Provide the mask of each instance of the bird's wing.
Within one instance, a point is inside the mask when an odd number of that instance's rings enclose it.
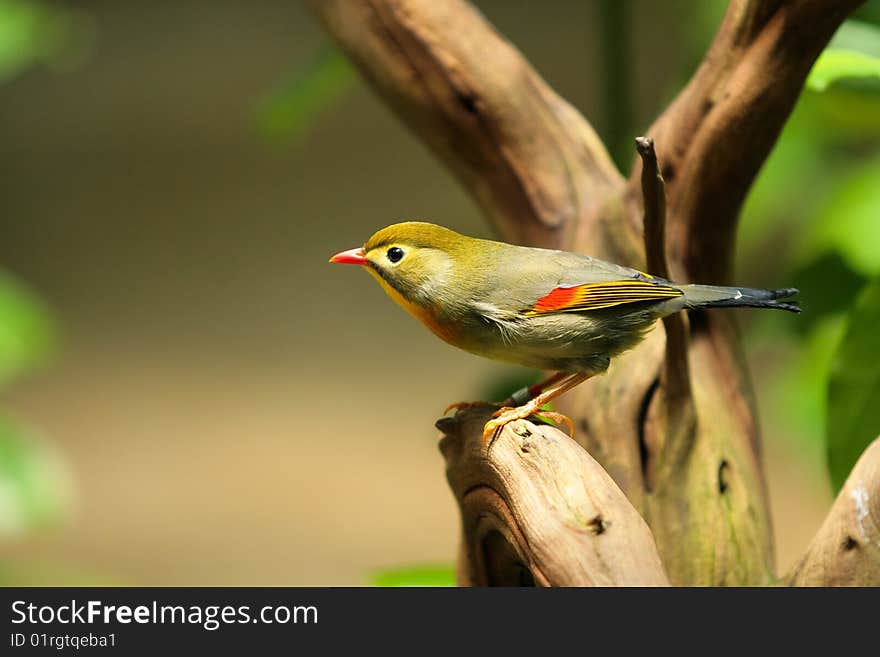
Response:
[[[679,289],[653,280],[630,279],[626,280],[607,281],[577,284],[560,284],[536,300],[532,306],[524,311],[525,315],[532,316],[550,313],[591,311],[626,304],[654,301],[660,301],[681,296],[683,292]]]

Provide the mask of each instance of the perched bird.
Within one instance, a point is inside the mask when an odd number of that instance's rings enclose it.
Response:
[[[499,427],[513,420],[536,415],[567,423],[571,430],[571,421],[563,415],[540,410],[543,405],[594,375],[606,371],[612,357],[636,345],[658,319],[684,309],[741,306],[801,311],[797,303],[780,301],[798,294],[795,288],[772,290],[676,283],[589,256],[563,251],[532,248],[465,236],[440,226],[422,222],[403,222],[378,230],[362,247],[335,254],[329,262],[360,265],[373,275],[390,297],[447,343],[483,357],[558,372],[544,381],[514,395],[485,425],[483,437],[487,441]],[[453,404],[448,410],[468,404]]]

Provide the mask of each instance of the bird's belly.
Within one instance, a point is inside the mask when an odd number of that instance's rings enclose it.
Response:
[[[546,370],[581,371],[600,371],[605,369],[610,358],[634,346],[641,340],[645,332],[654,325],[655,318],[647,314],[622,319],[597,313],[593,317],[582,314],[558,314],[526,319],[508,329],[483,321],[465,331],[458,332],[447,341],[465,350],[488,358]]]

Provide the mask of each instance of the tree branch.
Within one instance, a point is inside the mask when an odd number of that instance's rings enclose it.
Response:
[[[642,161],[641,184],[643,207],[643,228],[647,270],[653,275],[668,279],[670,278],[666,252],[665,224],[666,220],[666,198],[665,183],[655,150],[653,139],[645,137],[636,137],[637,151]]]
[[[649,130],[659,147],[669,189],[670,229],[673,265],[682,265],[672,273],[679,280],[721,283],[729,278],[735,241],[735,229],[740,207],[756,175],[771,150],[800,93],[806,77],[814,61],[842,21],[864,0],[732,0],[712,46],[691,81]],[[631,185],[636,185],[638,165],[631,176]]]
[[[460,583],[514,585],[526,584],[575,586],[594,585],[668,585],[649,527],[607,473],[585,450],[558,429],[521,420],[507,425],[487,448],[482,441],[482,428],[495,408],[487,405],[459,411],[454,417],[438,420],[438,428],[445,433],[439,446],[447,462],[447,477],[461,509],[463,540],[459,570]]]
[[[696,419],[691,391],[688,360],[688,337],[684,313],[676,313],[663,319],[666,336],[666,347],[659,392],[663,395],[662,403],[652,408],[661,408],[660,417],[649,418],[661,427],[649,434],[662,440],[662,445],[647,445],[644,467],[646,488],[652,489],[660,476],[659,469],[672,467],[686,457],[693,443]],[[652,139],[639,136],[636,140],[638,154],[642,158],[641,181],[643,208],[643,228],[647,271],[664,279],[670,277],[666,253],[666,197],[665,184]]]
[[[797,586],[880,586],[880,436],[865,451],[853,469],[830,511],[828,516],[800,562],[786,578],[789,584]]]
[[[593,212],[622,180],[605,149],[589,124],[566,102],[557,96],[514,48],[469,3],[458,0],[311,0],[311,6],[327,29],[375,87],[414,131],[436,151],[481,205],[500,234],[509,241],[547,246],[563,246],[581,216]]]
[[[651,527],[670,580],[675,585],[751,586],[768,584],[774,579],[772,534],[757,425],[746,371],[731,322],[715,322],[709,330],[692,331],[689,343],[689,360],[691,379],[700,383],[692,389],[694,408],[697,417],[694,437],[675,441],[672,445],[686,445],[687,449],[672,453],[662,440],[666,433],[664,404],[669,404],[659,393],[648,400],[641,433],[649,457],[656,452],[660,463],[649,471],[651,487],[644,497],[643,515]]]

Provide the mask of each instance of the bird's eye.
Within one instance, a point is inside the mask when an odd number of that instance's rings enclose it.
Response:
[[[403,258],[404,254],[403,248],[395,247],[391,247],[387,252],[387,257],[390,262],[395,264],[399,262]]]

